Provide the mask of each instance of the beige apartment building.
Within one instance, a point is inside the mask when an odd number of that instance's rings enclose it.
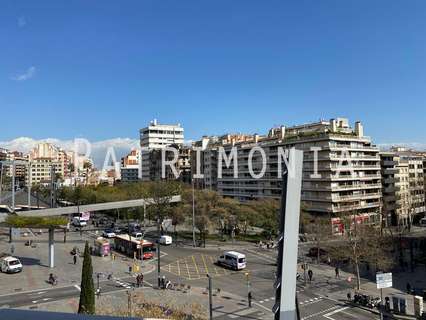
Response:
[[[132,149],[130,153],[123,157],[122,156],[121,163],[121,169],[120,167],[121,175],[121,182],[126,183],[135,182],[139,181],[139,173],[140,161],[141,154],[140,156],[140,151],[136,149]]]
[[[407,160],[403,159],[395,152],[380,152],[382,172],[383,212],[383,216],[388,225],[399,226],[408,226],[412,220],[410,208],[409,164]]]
[[[390,216],[395,215],[395,217],[392,221],[392,225],[403,225],[408,226],[415,220],[424,216],[426,211],[425,202],[424,160],[423,156],[411,150],[399,147],[395,147],[389,152],[381,154],[382,160],[382,171],[396,171],[398,175],[394,178],[394,188],[390,188],[389,192],[385,192],[385,187],[392,187],[392,185],[384,184],[384,195],[388,196],[386,199],[384,196],[384,215]],[[386,164],[382,159],[389,160],[392,156],[394,161]],[[396,203],[388,202],[387,199],[392,200],[394,196]],[[393,206],[391,205],[395,205],[395,209],[400,211],[392,212]],[[392,176],[390,181],[392,183]]]
[[[27,167],[28,165],[27,159],[22,152],[15,151],[11,151],[0,147],[0,161],[5,161],[0,167],[0,173],[5,176],[9,177],[13,177],[13,171],[14,169],[15,183],[18,186],[24,186],[26,182],[26,173],[28,169]],[[15,166],[11,165],[12,162],[15,162]]]
[[[379,150],[364,133],[362,124],[358,121],[352,129],[346,118],[339,118],[328,121],[322,120],[318,122],[295,126],[274,128],[265,136],[253,135],[249,136],[245,135],[228,136],[229,139],[218,139],[205,147],[202,153],[202,171],[205,175],[201,184],[204,188],[216,189],[222,195],[232,197],[244,201],[259,198],[279,198],[281,193],[281,179],[278,175],[278,148],[289,149],[294,148],[304,150],[303,178],[302,187],[302,199],[308,211],[333,217],[349,214],[355,214],[364,220],[379,219],[381,210],[381,182]],[[234,169],[233,164],[227,169],[224,164],[222,177],[209,175],[209,172],[216,174],[218,148],[223,147],[229,155],[232,147],[237,147],[238,177],[234,177]],[[260,147],[264,150],[266,157],[266,169],[264,175],[260,178],[253,178],[249,171],[248,155],[253,147]],[[253,171],[258,174],[262,168],[262,154],[256,151],[253,155]],[[211,166],[216,162],[216,167],[212,170]],[[199,140],[198,145],[203,143]]]
[[[54,172],[61,180],[70,175],[69,165],[72,161],[71,156],[66,153],[65,151],[50,143],[44,142],[36,145],[28,154],[28,159],[31,169],[27,177],[31,184],[46,183],[51,180],[51,167],[53,167]]]

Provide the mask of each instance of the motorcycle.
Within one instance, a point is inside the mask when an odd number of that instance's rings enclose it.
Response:
[[[364,306],[370,308],[378,308],[381,304],[381,299],[377,297],[373,297],[368,295],[356,293],[354,296],[353,302],[362,306]]]
[[[51,275],[50,273],[49,278],[47,282],[53,286],[57,285],[58,282],[57,277],[58,276],[54,276],[52,273]]]

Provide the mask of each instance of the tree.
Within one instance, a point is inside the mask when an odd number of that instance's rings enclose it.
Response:
[[[317,263],[320,263],[321,248],[323,250],[324,242],[331,237],[331,221],[325,217],[317,215],[314,216],[309,214],[310,213],[303,212],[304,230],[307,233],[312,236],[317,248]]]
[[[338,247],[329,248],[332,257],[340,261],[348,260],[353,265],[356,278],[356,286],[359,291],[361,286],[360,267],[361,263],[366,263],[375,266],[376,269],[382,271],[387,271],[393,266],[393,260],[390,251],[390,239],[379,230],[376,226],[365,223],[360,223],[361,220],[357,219],[357,215],[355,214],[339,218],[344,222],[345,229]]]
[[[93,278],[93,271],[91,257],[89,250],[89,245],[87,241],[86,241],[84,253],[84,257],[82,269],[81,286],[79,305],[78,313],[89,314],[95,314],[95,292]]]
[[[279,223],[279,212],[280,204],[278,200],[272,199],[259,199],[251,201],[247,204],[253,211],[257,213],[256,217],[257,217],[256,221],[255,226],[263,229],[265,234],[271,239],[277,235]]]
[[[206,214],[202,213],[202,214],[197,215],[195,219],[195,224],[196,228],[200,231],[200,239],[203,243],[205,248],[206,238],[206,234],[208,233],[208,229],[210,224],[210,220],[208,216]]]
[[[181,224],[185,222],[186,210],[185,206],[183,205],[179,205],[171,210],[170,213],[170,217],[172,220],[172,225],[174,229],[175,238],[175,242],[177,239],[177,225]]]

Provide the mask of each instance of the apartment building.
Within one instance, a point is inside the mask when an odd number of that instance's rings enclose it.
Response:
[[[156,174],[150,172],[152,167],[150,157],[151,150],[158,150],[173,144],[178,146],[182,146],[184,142],[184,128],[179,124],[159,124],[155,118],[147,127],[140,129],[140,145],[142,149],[142,153],[141,157],[142,161],[142,181],[151,181],[151,176]]]
[[[130,153],[121,159],[121,182],[126,183],[136,182],[139,181],[139,177],[140,155],[140,151],[135,149],[133,149]]]
[[[62,174],[62,169],[61,165],[59,161],[52,158],[46,158],[38,157],[40,158],[35,158],[30,161],[30,170],[27,178],[31,185],[42,184],[50,184],[52,177],[52,173],[56,175],[55,179],[56,178],[60,178]]]
[[[380,152],[381,161],[383,204],[383,217],[388,225],[398,226],[408,226],[412,222],[410,207],[410,196],[409,173],[409,164],[407,160],[402,158],[395,152]]]
[[[11,177],[13,176],[13,171],[14,169],[15,184],[21,186],[25,185],[25,178],[27,170],[27,160],[23,153],[16,151],[12,151],[2,148],[0,150],[0,161],[4,161],[0,167],[0,171],[4,176]],[[14,166],[9,163],[15,162]]]
[[[176,180],[181,181],[185,183],[191,183],[191,153],[192,149],[189,147],[176,144],[173,144],[168,147],[177,149],[177,159],[173,167],[177,170],[174,172],[170,165],[164,165],[164,176],[163,173],[163,157],[168,163],[175,161],[175,155],[173,151],[162,149],[157,149],[153,150],[149,153],[150,173],[150,181],[169,180]]]
[[[49,166],[52,166],[57,178],[61,180],[64,180],[71,176],[70,164],[73,163],[72,152],[68,153],[64,150],[48,142],[43,142],[36,145],[28,154],[28,160],[30,163],[31,170],[28,177],[29,180],[32,184],[43,183],[50,181],[51,177]]]
[[[364,133],[363,127],[360,122],[356,122],[354,128],[350,127],[347,118],[338,118],[328,121],[322,120],[318,122],[288,127],[283,126],[271,129],[267,135],[263,136],[256,134],[251,136],[243,135],[230,137],[208,147],[203,151],[204,173],[206,172],[206,155],[212,152],[217,154],[217,149],[221,146],[229,153],[232,147],[237,147],[238,177],[235,179],[233,164],[227,169],[223,164],[222,177],[217,176],[217,185],[216,190],[223,195],[236,198],[242,201],[266,197],[279,198],[281,193],[281,179],[278,175],[278,148],[287,149],[294,148],[304,150],[304,156],[302,190],[302,199],[308,211],[315,213],[328,215],[336,217],[350,213],[370,219],[378,219],[381,211],[381,183],[379,150]],[[266,158],[266,169],[264,175],[260,178],[253,178],[249,171],[248,157],[251,149],[257,146],[264,150]],[[254,173],[259,173],[262,168],[262,156],[260,152],[254,152],[252,160]],[[208,189],[209,185],[204,176],[203,186]]]
[[[401,147],[393,147],[388,154],[393,155],[400,165],[404,164],[404,172],[408,173],[400,178],[407,180],[402,187],[406,187],[406,193],[407,199],[406,203],[407,215],[405,225],[408,225],[418,218],[424,216],[426,212],[425,201],[424,161],[424,159],[422,155],[412,150]],[[401,195],[395,194],[397,200],[402,200],[405,198],[400,198]],[[401,191],[397,185],[396,191]],[[399,178],[394,181],[398,182]]]

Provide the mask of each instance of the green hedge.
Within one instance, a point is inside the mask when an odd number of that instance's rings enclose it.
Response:
[[[59,216],[51,217],[27,217],[12,215],[6,218],[5,222],[8,226],[18,228],[26,227],[43,228],[55,227],[64,226],[68,223],[68,218]]]

